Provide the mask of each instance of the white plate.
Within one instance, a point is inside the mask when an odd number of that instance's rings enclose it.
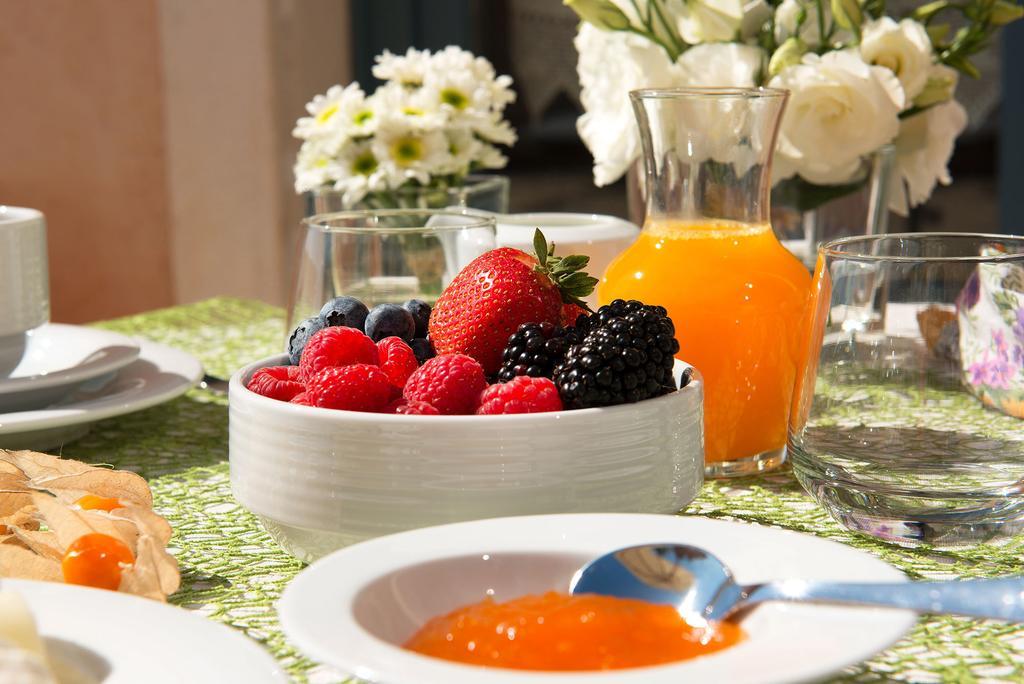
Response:
[[[24,334],[27,344],[20,362],[7,377],[0,378],[0,411],[28,410],[44,406],[68,394],[81,384],[112,373],[135,361],[139,354],[139,343],[123,335],[103,330],[64,324],[46,324]]]
[[[584,562],[609,550],[640,543],[683,542],[707,548],[730,566],[741,583],[787,578],[870,581],[905,581],[903,574],[872,555],[828,540],[778,529],[692,517],[627,514],[585,514],[500,518],[421,529],[360,543],[329,555],[299,574],[288,586],[277,606],[282,626],[293,642],[310,656],[368,681],[392,684],[578,684],[584,682],[613,682],[625,684],[678,684],[682,682],[729,682],[733,684],[806,681],[819,678],[865,659],[894,643],[912,627],[917,617],[909,611],[794,604],[765,604],[752,611],[741,623],[748,638],[730,649],[688,661],[655,667],[588,673],[539,673],[476,667],[448,662],[405,651],[396,645],[406,640],[429,618],[481,599],[491,591],[497,601],[553,589],[567,591],[572,574]]]
[[[228,680],[253,684],[279,684],[289,681],[276,661],[256,643],[235,630],[183,609],[126,594],[62,584],[19,580],[3,580],[0,587],[20,593],[27,601],[49,652],[104,684],[168,684],[186,682],[193,684],[217,684]]]
[[[68,442],[85,434],[91,424],[103,419],[135,412],[170,400],[182,394],[199,382],[203,374],[202,366],[197,359],[181,351],[150,341],[139,339],[139,358],[121,370],[113,380],[96,389],[87,384],[61,402],[43,409],[0,414],[0,447],[46,449]]]

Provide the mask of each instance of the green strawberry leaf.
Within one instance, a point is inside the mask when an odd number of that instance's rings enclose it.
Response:
[[[572,255],[561,257],[554,256],[555,244],[549,244],[541,231],[536,229],[533,239],[533,245],[539,262],[534,270],[549,277],[555,285],[559,288],[563,302],[576,304],[588,311],[591,310],[582,299],[592,293],[599,280],[587,274],[583,269],[589,264],[590,258],[585,255]]]
[[[558,258],[557,263],[551,269],[551,274],[557,274],[565,272],[575,272],[580,270],[587,266],[590,260],[589,256],[583,255],[571,255],[566,257]]]
[[[547,263],[549,254],[548,245],[546,239],[540,229],[537,228],[533,237],[533,244],[539,264],[543,265]]]

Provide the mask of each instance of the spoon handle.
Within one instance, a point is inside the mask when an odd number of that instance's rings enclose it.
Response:
[[[1024,622],[1024,578],[1002,578],[927,582],[883,583],[844,583],[801,581],[775,582],[745,587],[746,600],[741,602],[745,605],[775,600],[870,605],[910,609],[920,613],[948,614],[997,619],[1014,622]]]

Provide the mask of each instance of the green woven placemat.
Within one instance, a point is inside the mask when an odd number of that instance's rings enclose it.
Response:
[[[281,632],[274,609],[275,599],[303,565],[283,553],[254,519],[232,497],[227,477],[227,400],[198,389],[173,402],[96,425],[86,437],[63,448],[67,457],[134,470],[148,479],[155,495],[155,507],[176,529],[171,548],[182,569],[182,590],[170,600],[237,628],[264,645],[298,681],[342,681],[340,674],[302,658]],[[954,551],[900,548],[856,535],[839,526],[784,471],[765,478],[708,483],[687,512],[784,528],[829,538],[874,553],[916,578],[983,577],[1019,572],[1024,540]],[[910,635],[888,651],[845,671],[836,681],[935,681],[968,682],[1024,680],[1024,626],[954,618],[923,619]],[[200,358],[209,373],[224,377],[249,361],[279,351],[285,333],[281,310],[249,301],[221,298],[96,324],[107,329],[145,337],[180,348]]]

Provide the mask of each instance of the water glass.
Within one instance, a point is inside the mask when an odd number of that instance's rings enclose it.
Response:
[[[445,210],[407,209],[349,211],[318,215],[303,220],[304,230],[296,274],[296,284],[289,309],[288,331],[305,318],[316,315],[327,300],[340,295],[354,296],[370,307],[383,303],[400,303],[413,298],[433,303],[443,289],[459,271],[473,259],[496,246],[494,216],[465,209],[454,208]]]
[[[998,235],[923,233],[856,237],[827,242],[818,252],[803,372],[798,376],[788,434],[788,451],[797,480],[840,522],[849,528],[904,545],[958,546],[1016,534],[1024,521],[1024,238]]]

